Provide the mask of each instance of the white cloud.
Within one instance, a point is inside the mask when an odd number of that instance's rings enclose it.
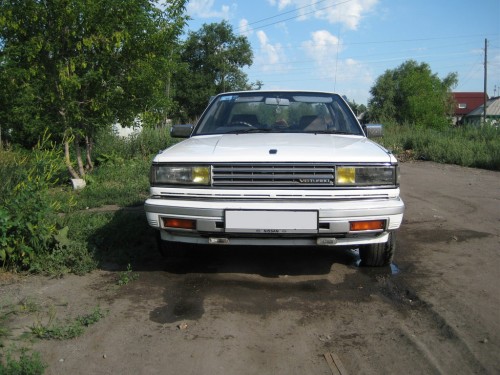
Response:
[[[344,1],[340,0],[334,3],[318,2],[318,0],[268,0],[271,6],[277,6],[280,11],[287,7],[294,7],[298,9],[299,19],[304,20],[313,17],[318,19],[325,20],[332,24],[337,23],[344,24],[348,29],[356,30],[365,14],[372,12],[380,0],[356,0]]]
[[[190,16],[204,18],[219,18],[228,19],[230,14],[230,7],[226,5],[221,6],[220,10],[214,10],[214,0],[190,0],[186,6],[187,12]]]
[[[341,41],[335,36],[325,30],[319,30],[311,34],[311,39],[302,43],[302,48],[307,56],[311,58],[314,62],[314,69],[313,73],[315,77],[332,83],[331,87],[337,91],[354,96],[353,90],[357,87],[369,85],[373,82],[371,71],[362,63],[356,60],[350,58],[342,60],[341,58],[342,46]]]
[[[302,46],[308,56],[312,57],[316,62],[320,62],[326,59],[330,59],[336,56],[337,52],[340,52],[339,48],[342,48],[339,44],[339,39],[326,30],[320,30],[312,33],[312,39],[308,41],[302,43]]]
[[[249,23],[247,19],[241,19],[239,23],[239,26],[237,30],[238,34],[241,34],[247,37],[248,37],[254,33],[254,29],[253,28],[249,26]]]
[[[270,43],[269,39],[265,32],[259,29],[256,34],[259,41],[260,46],[256,54],[255,64],[263,71],[279,71],[284,69],[284,64],[286,60],[282,45],[278,43],[274,44]]]
[[[275,6],[278,5],[278,9],[281,10],[288,6],[289,5],[290,5],[294,2],[291,0],[268,0],[268,1],[271,6]]]

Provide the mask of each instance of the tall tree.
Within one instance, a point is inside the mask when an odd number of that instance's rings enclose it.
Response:
[[[175,66],[172,57],[186,21],[185,8],[186,0],[170,0],[161,5],[153,0],[1,0],[0,6],[0,82],[7,83],[0,94],[7,106],[0,109],[14,140],[24,143],[33,143],[48,125],[51,133],[65,141],[65,152],[68,169],[74,178],[81,178],[92,165],[91,153],[93,138],[98,129],[108,126],[117,121],[123,124],[131,124],[140,113],[156,109],[160,92],[164,96],[169,75]],[[77,161],[76,165],[70,161],[70,147],[74,148]],[[165,108],[172,104],[164,101],[160,104]],[[86,150],[83,157],[82,148]]]
[[[409,60],[394,70],[388,70],[376,80],[375,84],[370,91],[372,97],[369,102],[369,115],[371,121],[376,120],[380,121],[391,120],[400,123],[409,123],[417,126],[441,128],[450,124],[450,118],[453,108],[451,97],[451,90],[457,83],[457,73],[450,73],[443,80],[432,72],[428,64],[424,63],[419,64],[413,60]]]
[[[363,104],[359,104],[354,100],[348,100],[348,103],[355,115],[358,116],[364,113],[367,109],[365,105]]]
[[[189,33],[182,50],[181,56],[184,63],[184,70],[178,73],[175,80],[177,88],[175,97],[184,115],[184,120],[198,116],[206,106],[210,96],[223,92],[247,89],[251,88],[246,74],[242,71],[242,67],[251,65],[253,61],[253,55],[250,44],[245,36],[239,36],[235,35],[230,24],[224,21],[220,23],[205,24],[199,31]],[[259,86],[263,85],[258,81]]]

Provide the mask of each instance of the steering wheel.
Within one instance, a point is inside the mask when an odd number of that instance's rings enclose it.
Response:
[[[233,121],[235,122],[231,122],[229,126],[242,126],[247,127],[254,128],[254,125],[251,124],[247,122],[243,121]]]

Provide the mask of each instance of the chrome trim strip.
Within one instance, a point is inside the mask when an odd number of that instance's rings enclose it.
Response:
[[[385,216],[402,214],[404,210],[404,206],[400,200],[394,200],[392,205],[387,204],[392,200],[385,200],[383,206],[377,206],[376,204],[372,206],[353,207],[347,208],[324,208],[318,207],[320,218],[329,218],[360,217]],[[158,200],[161,204],[153,204],[145,203],[144,207],[146,212],[164,215],[173,215],[179,217],[196,217],[217,218],[222,220],[225,209],[233,209],[233,207],[210,208],[190,207],[183,207],[171,205],[166,206],[164,200]],[[306,210],[317,209],[308,202],[301,202],[304,204],[299,204],[294,207],[286,207],[286,209]],[[269,209],[266,207],[257,207],[253,205],[242,207],[237,207],[242,210],[247,210],[259,208],[262,209]]]

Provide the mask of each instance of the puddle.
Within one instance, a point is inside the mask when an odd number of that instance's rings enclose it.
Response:
[[[203,306],[203,299],[199,298],[190,298],[188,299],[182,299],[176,302],[154,309],[150,314],[150,319],[161,324],[172,323],[185,320],[197,320],[201,318],[205,312]]]
[[[391,274],[394,275],[398,275],[400,272],[400,270],[396,263],[391,263],[390,266],[391,270]]]

